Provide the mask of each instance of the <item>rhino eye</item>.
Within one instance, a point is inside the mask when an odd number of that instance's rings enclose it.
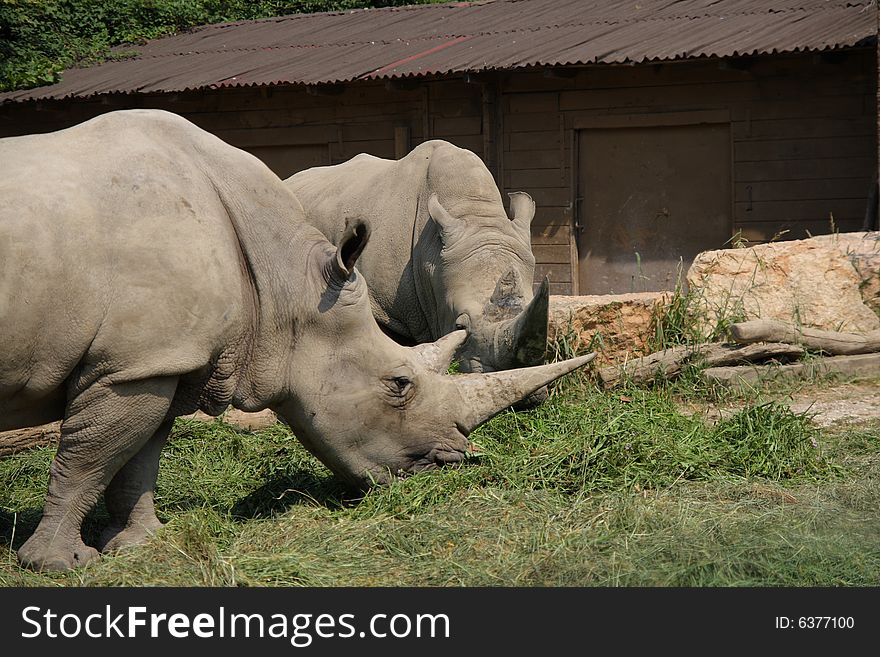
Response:
[[[462,330],[460,329],[469,330],[470,328],[470,317],[466,314],[462,314],[457,317],[455,322],[455,326],[456,330]]]
[[[383,383],[387,391],[387,400],[391,405],[401,409],[405,408],[413,398],[414,392],[414,387],[412,379],[408,376],[400,374],[383,378]]]
[[[397,376],[392,378],[392,383],[395,388],[397,393],[402,395],[406,393],[409,388],[412,384],[412,380],[405,376]]]

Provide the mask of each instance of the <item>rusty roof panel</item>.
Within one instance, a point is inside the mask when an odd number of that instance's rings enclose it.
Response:
[[[1,101],[93,96],[108,93],[171,92],[204,88],[292,83],[309,84],[344,82],[356,80],[513,69],[531,66],[634,63],[702,57],[720,57],[853,47],[877,36],[877,9],[872,0],[775,0],[769,8],[765,0],[488,0],[480,1],[291,16],[207,26],[138,47],[136,57],[65,72],[61,83],[36,89],[0,94]]]

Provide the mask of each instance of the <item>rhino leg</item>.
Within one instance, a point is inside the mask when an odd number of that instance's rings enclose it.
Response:
[[[105,503],[111,518],[111,524],[102,533],[98,545],[101,552],[108,552],[125,547],[143,544],[163,525],[156,515],[153,496],[158,473],[160,453],[169,435],[173,425],[173,419],[164,422],[142,448],[122,467],[109,484],[104,494]]]
[[[41,570],[64,570],[85,564],[98,556],[97,550],[84,544],[81,534],[81,522],[121,467],[131,459],[157,431],[169,409],[177,383],[177,377],[163,377],[123,383],[111,383],[103,379],[90,386],[70,401],[62,427],[59,448],[50,470],[49,486],[42,518],[35,532],[17,552],[23,566]]]

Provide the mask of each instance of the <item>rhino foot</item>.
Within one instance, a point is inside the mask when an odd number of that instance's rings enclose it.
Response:
[[[100,553],[95,548],[86,545],[79,539],[68,541],[61,541],[56,537],[45,537],[35,534],[18,550],[18,556],[22,566],[39,571],[62,571],[81,566],[99,557]]]
[[[153,519],[146,519],[125,527],[115,526],[107,527],[102,533],[98,542],[101,552],[106,553],[129,547],[142,545],[148,542],[163,525],[154,515]]]

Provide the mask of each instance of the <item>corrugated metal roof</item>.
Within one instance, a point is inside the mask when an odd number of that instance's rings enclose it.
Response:
[[[842,48],[860,45],[877,34],[877,8],[873,0],[646,0],[485,0],[481,1],[300,15],[208,26],[136,47],[138,56],[87,68],[66,70],[59,84],[0,95],[0,101],[79,97],[111,93],[177,92],[192,89],[292,83],[309,84],[349,82],[355,80],[514,69],[528,66],[633,63],[715,56],[720,57]]]

